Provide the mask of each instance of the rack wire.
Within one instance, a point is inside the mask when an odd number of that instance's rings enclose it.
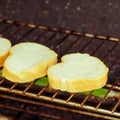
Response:
[[[54,50],[58,53],[60,59],[63,54],[75,52],[79,52],[84,53],[86,52],[99,58],[108,66],[110,70],[109,74],[109,78],[108,82],[104,88],[109,90],[103,98],[97,98],[91,94],[95,91],[91,91],[87,96],[82,93],[69,93],[51,89],[47,85],[46,87],[42,86],[35,86],[35,82],[23,84],[14,83],[10,82],[3,78],[0,79],[0,91],[2,91],[0,94],[0,98],[7,99],[15,101],[34,105],[39,106],[45,106],[51,109],[54,105],[54,109],[65,111],[68,111],[74,113],[82,114],[113,120],[119,120],[120,118],[120,73],[119,75],[120,69],[120,39],[112,37],[107,36],[97,35],[87,33],[83,33],[76,31],[69,30],[43,26],[23,23],[5,19],[0,19],[0,36],[10,39],[13,45],[17,43],[22,42],[28,41],[40,43],[45,45]],[[30,114],[35,114],[48,117],[49,118],[60,119],[60,116],[56,116],[51,114],[43,113],[27,110],[27,111],[22,108],[15,107],[10,105],[6,105],[0,104],[0,108],[4,108],[23,112],[27,112]],[[110,97],[109,95],[113,90],[117,95]],[[48,103],[40,102],[41,100],[49,102]],[[32,99],[23,98],[25,97],[31,98]],[[19,94],[19,97],[14,96]],[[111,100],[113,102],[106,102]],[[8,95],[12,93],[13,95]],[[67,108],[70,107],[70,109]]]

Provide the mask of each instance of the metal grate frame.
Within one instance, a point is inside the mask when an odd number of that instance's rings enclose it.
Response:
[[[100,35],[96,35],[87,33],[84,33],[62,29],[58,29],[53,27],[49,27],[29,24],[13,21],[5,19],[0,19],[0,35],[9,39],[10,39],[13,45],[20,42],[29,41],[36,42],[42,44],[43,44],[54,50],[58,53],[59,57],[59,58],[63,55],[67,53],[78,52],[84,53],[86,52],[99,58],[108,66],[110,70],[109,75],[109,79],[107,85],[104,87],[108,89],[108,90],[107,94],[102,98],[96,98],[92,95],[93,91],[91,91],[89,95],[85,95],[81,93],[71,93],[63,92],[51,89],[47,87],[39,86],[35,86],[35,81],[32,83],[23,84],[13,83],[6,80],[4,78],[0,79],[0,98],[5,99],[13,100],[18,102],[27,103],[38,106],[46,106],[51,109],[54,105],[54,109],[65,111],[69,111],[73,113],[84,114],[97,117],[114,120],[112,119],[119,120],[120,118],[120,72],[120,38],[109,37]],[[61,119],[58,117],[53,115],[45,114],[31,110],[32,111],[28,110],[27,111],[22,108],[18,108],[10,105],[6,105],[0,104],[0,108],[4,108],[14,110],[16,111],[27,112],[31,114],[35,114],[48,117],[48,118]],[[111,100],[113,100],[113,105],[112,102],[110,104],[106,104],[109,99],[108,97],[111,91],[113,91],[119,94],[117,97],[112,97]],[[40,102],[42,101],[46,101],[49,103]],[[95,103],[93,99],[97,99]],[[70,109],[67,108],[70,107]],[[17,97],[15,96],[18,95]],[[30,98],[32,99],[27,99]],[[35,100],[30,100],[33,99]]]

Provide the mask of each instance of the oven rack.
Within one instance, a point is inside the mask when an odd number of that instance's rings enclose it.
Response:
[[[55,109],[57,109],[65,111],[71,111],[74,113],[78,113],[107,119],[116,120],[120,119],[120,95],[116,96],[118,97],[113,97],[109,98],[113,101],[113,105],[111,102],[111,108],[110,106],[108,107],[109,104],[105,101],[109,101],[108,97],[112,90],[116,93],[120,93],[120,83],[119,85],[120,77],[120,73],[119,75],[120,67],[120,54],[119,56],[120,50],[120,40],[119,38],[111,37],[107,36],[97,35],[75,31],[64,29],[60,29],[53,27],[48,27],[39,25],[27,24],[10,20],[0,18],[0,35],[9,39],[10,39],[13,45],[17,43],[22,42],[28,41],[35,42],[46,45],[57,52],[59,56],[59,58],[66,53],[78,52],[82,52],[82,53],[86,52],[90,54],[98,57],[105,62],[105,63],[109,68],[110,70],[109,75],[109,79],[107,85],[104,87],[109,90],[103,98],[97,98],[94,96],[91,94],[95,91],[91,91],[89,95],[85,95],[81,93],[71,93],[63,92],[51,89],[48,87],[41,86],[37,87],[35,85],[35,81],[31,83],[23,84],[14,83],[10,82],[3,78],[0,79],[0,98],[6,98],[15,101],[19,101],[25,103],[29,103],[35,105],[40,106],[41,104],[51,108],[53,105]],[[2,104],[0,104],[0,107],[5,108],[11,109],[19,111],[24,111],[24,110],[16,107],[10,106],[5,106]],[[28,100],[27,98],[19,97],[14,96],[16,95],[25,96],[29,98],[32,98],[36,100],[32,101],[34,100]],[[51,103],[53,104],[47,104],[37,101],[39,100],[47,101]],[[40,114],[39,112],[29,111],[32,114]],[[6,93],[10,93],[15,94],[13,95],[6,95]],[[72,107],[70,109],[66,108],[68,107]],[[5,91],[5,94],[1,93]],[[95,103],[94,99],[97,99]],[[90,103],[92,103],[93,101],[94,105]],[[48,116],[49,117],[53,115]],[[52,117],[55,118],[55,116]]]

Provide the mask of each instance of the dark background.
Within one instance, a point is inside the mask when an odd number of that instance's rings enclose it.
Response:
[[[5,18],[13,20],[22,22],[48,26],[73,30],[78,31],[85,33],[89,33],[101,35],[116,37],[120,37],[120,0],[0,0],[0,18]],[[81,119],[87,119],[98,120],[100,119],[85,116],[81,116]]]
[[[10,19],[27,23],[31,23],[35,24],[55,27],[60,28],[64,28],[72,30],[76,30],[82,32],[109,36],[116,37],[120,37],[120,0],[0,0],[0,17],[2,17]]]
[[[6,18],[11,20],[40,25],[42,25],[54,27],[68,29],[76,31],[79,31],[83,33],[89,33],[101,35],[116,37],[120,38],[120,0],[0,0],[0,18]],[[84,116],[84,118],[81,114],[81,116],[83,120],[87,119],[96,120],[101,120],[98,118],[90,117]]]

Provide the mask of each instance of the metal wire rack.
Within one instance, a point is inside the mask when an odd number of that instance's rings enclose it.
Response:
[[[10,100],[38,106],[45,106],[51,109],[54,105],[54,109],[59,110],[72,112],[73,113],[82,114],[113,120],[119,120],[120,118],[120,62],[120,39],[118,38],[111,37],[86,33],[82,33],[77,31],[73,31],[64,29],[58,29],[53,27],[49,27],[18,22],[5,19],[0,19],[0,36],[10,39],[13,45],[20,42],[30,41],[39,43],[45,45],[54,50],[59,54],[59,58],[64,54],[68,53],[77,52],[85,53],[86,52],[99,58],[108,66],[110,70],[109,74],[109,78],[108,82],[104,88],[109,90],[103,98],[99,98],[92,95],[93,91],[91,91],[87,96],[82,93],[71,93],[63,92],[51,89],[49,87],[39,86],[35,86],[35,83],[37,80],[31,83],[22,84],[14,83],[10,82],[3,78],[0,79],[0,99],[6,99]],[[10,105],[5,105],[2,103],[0,103],[0,108],[4,108],[23,112],[27,112],[31,114],[35,114],[48,117],[49,118],[60,119],[60,117],[55,115],[44,113],[37,112],[33,110],[24,110],[26,109]],[[110,97],[111,90],[118,94],[117,95]],[[47,103],[42,101],[47,101]]]

